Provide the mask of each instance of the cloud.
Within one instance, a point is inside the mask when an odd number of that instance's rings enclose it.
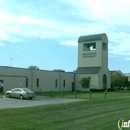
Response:
[[[62,45],[77,46],[77,41],[79,36],[83,35],[87,35],[101,33],[107,33],[109,41],[109,51],[110,55],[122,56],[126,56],[126,57],[130,56],[130,48],[128,45],[130,41],[129,39],[130,27],[129,22],[130,24],[130,16],[129,18],[130,11],[129,7],[130,7],[130,0],[108,0],[110,1],[104,0],[82,0],[82,2],[79,0],[58,0],[52,4],[48,2],[39,0],[39,2],[34,1],[30,3],[30,1],[25,3],[26,2],[18,3],[20,2],[15,2],[10,6],[11,3],[9,3],[6,1],[1,1],[0,12],[0,40],[4,40],[9,41],[13,43],[24,42],[25,40],[30,38],[30,42],[32,38],[46,39],[53,38],[57,40],[57,43],[60,43]],[[16,7],[13,10],[12,7]],[[71,38],[73,40],[67,40]],[[19,4],[22,5],[23,6],[19,6]]]
[[[6,44],[1,41],[0,42],[0,46],[3,47],[6,45]]]
[[[60,11],[58,9],[62,9],[61,8],[60,5],[57,5],[58,8],[55,12],[55,10],[54,11],[49,13],[49,11],[48,9],[51,9],[51,11],[56,8],[54,7],[56,6],[47,6],[44,10],[48,11],[46,15],[43,11],[43,16],[39,15],[38,14],[36,19],[36,17],[30,17],[33,15],[19,15],[11,14],[8,12],[5,13],[1,12],[0,15],[0,21],[1,21],[0,25],[1,29],[0,34],[5,35],[1,39],[5,40],[6,39],[10,41],[19,41],[15,39],[20,39],[22,37],[21,41],[22,40],[27,37],[37,37],[42,38],[42,39],[51,37],[52,38],[63,38],[67,37],[69,38],[74,37],[76,38],[80,36],[78,35],[86,34],[87,32],[91,32],[99,29],[100,27],[96,24],[94,25],[92,21],[93,20],[87,22],[89,23],[81,22],[78,24],[75,22],[81,18],[80,15],[77,15],[79,10],[80,9],[77,10],[76,8],[70,9],[70,5],[68,6],[67,4],[67,9],[69,14],[69,11],[75,10],[78,12],[75,12],[71,13],[72,18],[70,18],[68,14],[64,13],[67,11],[61,10],[58,14],[62,16],[62,17],[55,18],[53,14],[54,14],[58,15],[56,11]],[[72,19],[71,22],[69,22],[63,19]],[[47,14],[49,14],[49,19],[47,18]],[[19,7],[19,9],[20,11],[22,7]],[[28,12],[30,12],[29,9],[28,7]],[[10,35],[10,34],[14,34],[15,35]],[[41,11],[43,10],[39,10],[39,12]],[[65,14],[65,16],[62,15]],[[68,8],[69,6],[69,10]]]
[[[67,40],[60,43],[62,45],[66,45],[69,46],[67,45],[72,46],[76,46],[77,48],[78,44],[76,40]]]
[[[4,43],[0,43],[1,48],[2,47],[6,45]]]
[[[130,12],[130,8],[129,10],[130,5],[130,1],[128,0],[113,0],[115,1],[111,0],[107,1],[108,0],[87,0],[77,1],[71,0],[69,1],[64,1],[68,3],[69,3],[74,6],[78,8],[79,10],[77,11],[81,12],[81,16],[86,17],[88,16],[93,17],[96,19],[99,19],[104,21],[108,23],[111,22],[109,23],[114,23],[118,24],[120,23],[124,23],[124,20],[126,25],[126,21],[129,25],[129,22],[125,20],[129,20],[130,18],[128,17]],[[119,23],[116,23],[117,22]]]
[[[126,61],[130,61],[130,58],[125,58]]]
[[[48,33],[47,28],[51,29],[51,30],[55,27],[54,24],[50,23],[48,22],[50,21],[42,21],[35,19],[34,19],[29,16],[16,16],[8,14],[4,14],[0,13],[0,22],[1,20],[0,27],[1,27],[0,34],[0,39],[3,40],[16,41],[16,42],[20,40],[20,37],[24,37],[23,38],[34,36],[39,37],[44,37],[42,36],[40,35],[46,35]],[[16,36],[17,34],[17,38]]]
[[[130,50],[129,41],[130,43],[129,38],[130,36],[127,32],[127,34],[123,32],[121,33],[122,32],[118,33],[118,31],[115,35],[114,33],[112,39],[114,41],[110,41],[109,45],[109,49],[111,54],[115,54],[119,56],[121,55],[124,56],[130,56]]]
[[[15,52],[17,53],[21,52],[22,48],[23,47],[19,46],[17,47]]]

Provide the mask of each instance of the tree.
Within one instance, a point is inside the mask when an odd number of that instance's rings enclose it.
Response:
[[[31,65],[31,66],[28,67],[28,69],[35,70],[39,70],[39,67]]]
[[[122,86],[123,82],[123,81],[122,77],[120,73],[116,72],[115,74],[111,76],[111,83],[113,87],[118,87],[118,89]]]
[[[79,82],[82,86],[82,88],[90,88],[90,83],[91,77],[87,76],[89,77],[85,77],[81,78],[80,82]]]
[[[130,87],[130,81],[128,81],[128,83],[127,88],[130,89],[129,85]]]
[[[117,72],[115,74],[111,76],[111,86],[114,87],[118,87],[118,90],[122,88],[120,87],[129,87],[129,83],[128,78],[127,76],[124,76]]]
[[[130,81],[129,81],[127,76],[124,76],[124,86],[122,87],[127,87],[127,89],[129,89],[130,83]]]

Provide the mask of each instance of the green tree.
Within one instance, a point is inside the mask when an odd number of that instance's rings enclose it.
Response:
[[[82,88],[90,88],[90,83],[91,77],[87,76],[89,77],[85,77],[81,78],[80,82],[79,82],[82,86]]]
[[[130,89],[130,81],[128,81],[128,83],[127,88]]]
[[[130,82],[129,80],[128,82],[128,77],[126,76],[124,76],[124,87],[127,87],[129,90]]]
[[[111,76],[111,86],[114,87],[118,87],[118,90],[122,88],[120,87],[129,87],[129,84],[128,77],[124,76],[117,72],[115,74]]]
[[[39,70],[39,67],[31,65],[31,66],[28,67],[28,69],[35,70]]]

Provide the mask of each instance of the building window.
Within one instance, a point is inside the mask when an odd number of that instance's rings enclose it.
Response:
[[[105,73],[103,76],[103,87],[105,91],[107,88],[107,77]]]
[[[55,87],[57,87],[57,78],[55,81]]]
[[[26,87],[28,87],[28,78],[26,78]]]
[[[4,81],[5,80],[0,80],[0,93],[3,93]]]
[[[96,43],[87,43],[83,44],[83,51],[89,51],[96,50]]]
[[[3,86],[4,81],[2,80],[0,80],[0,87]]]
[[[103,50],[107,51],[107,44],[105,43],[103,43]]]
[[[63,87],[65,87],[65,80],[63,80]]]
[[[37,79],[37,87],[39,87],[39,79]]]
[[[90,81],[88,84],[84,85],[82,85],[82,88],[90,88]]]

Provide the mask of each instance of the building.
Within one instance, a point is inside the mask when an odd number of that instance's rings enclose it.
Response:
[[[18,87],[26,87],[31,89],[35,91],[64,91],[72,91],[72,90],[74,86],[74,73],[72,72],[66,72],[59,70],[50,71],[44,70],[33,70],[21,68],[7,67],[0,67],[0,82],[1,88],[3,84],[3,90],[4,92],[13,88]]]
[[[130,73],[124,73],[124,75],[128,77],[128,81],[130,81]]]
[[[78,67],[76,71],[76,76],[75,80],[76,84],[76,89],[81,90],[82,88],[82,87],[79,83],[79,82],[82,77],[86,77],[90,76],[92,78],[90,83],[91,89],[105,89],[110,87],[110,75],[108,67],[108,39],[106,34],[104,32],[103,34],[99,34],[93,35],[83,36],[79,37],[78,42]]]
[[[114,71],[110,71],[111,76],[112,75],[115,75],[117,73],[121,74],[123,76],[127,76],[119,70],[112,70]]]
[[[84,91],[84,90],[79,82],[80,81],[82,77],[86,77],[91,76],[90,89],[106,89],[110,87],[110,75],[108,67],[108,39],[106,33],[101,33],[103,34],[99,34],[84,36],[79,37],[78,42],[78,67],[76,71],[74,72],[67,72],[60,70],[46,71],[48,70],[34,70],[18,68],[1,66],[0,69],[0,86],[3,87],[3,92],[16,87],[27,87],[35,91],[63,91],[72,91],[77,90]]]

